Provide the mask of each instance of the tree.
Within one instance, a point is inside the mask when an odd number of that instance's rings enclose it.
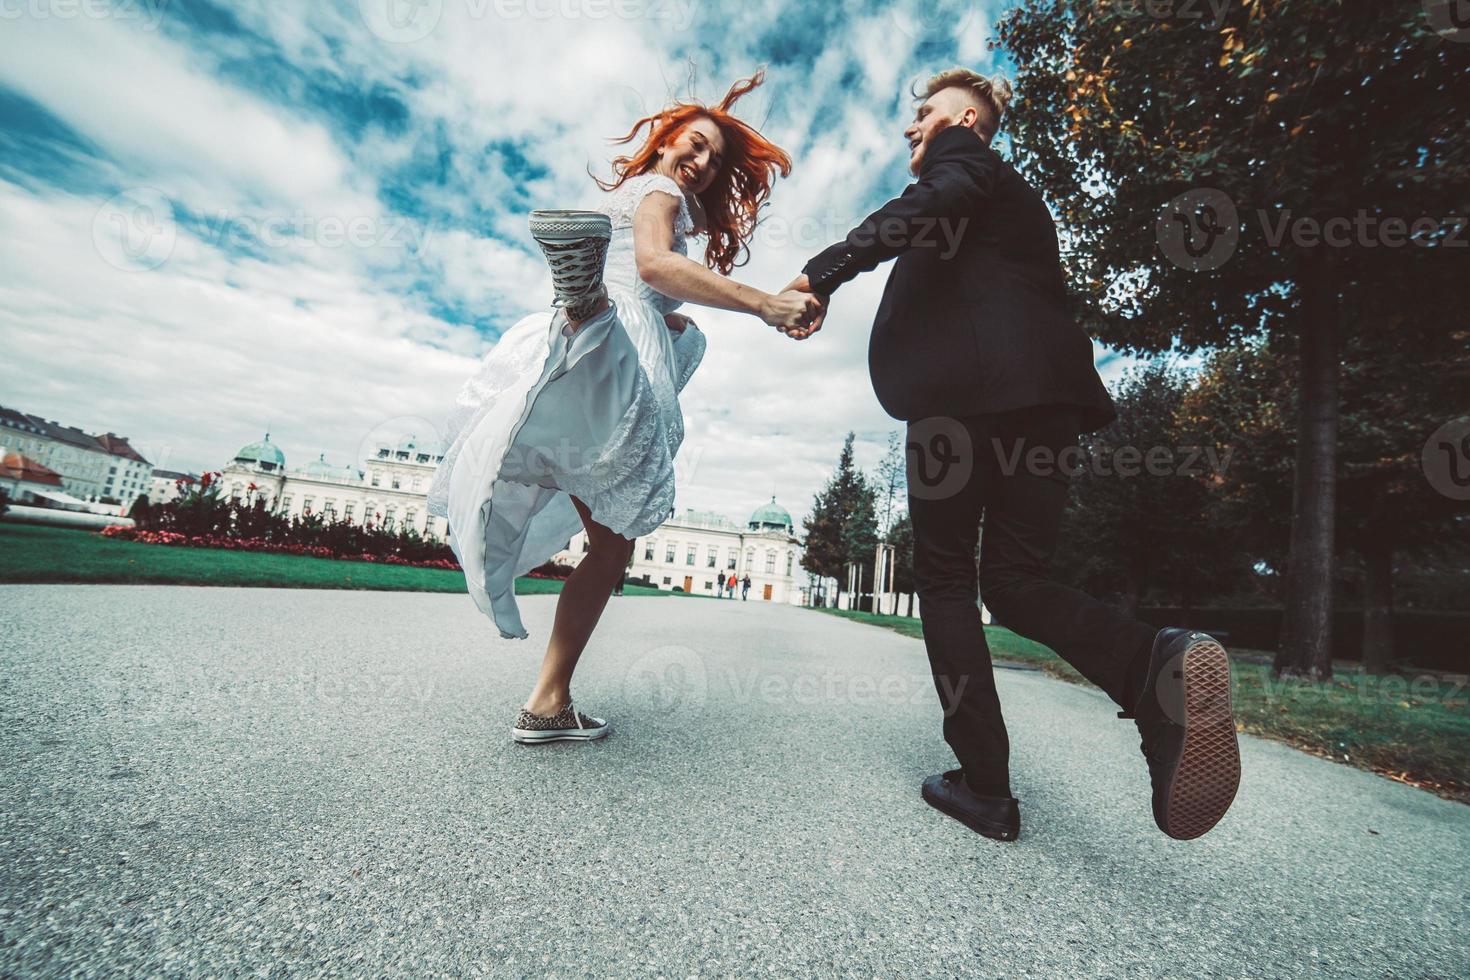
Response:
[[[810,514],[802,520],[806,534],[802,567],[821,576],[836,578],[839,594],[847,587],[847,565],[856,562],[860,569],[871,565],[877,542],[874,495],[866,479],[853,463],[854,433],[848,432],[835,472],[815,498]],[[870,572],[863,581],[871,578]]]
[[[1470,330],[1445,327],[1445,321],[1418,309],[1392,314],[1391,330],[1351,330],[1344,354],[1337,486],[1339,551],[1357,556],[1357,586],[1363,609],[1363,664],[1369,672],[1384,673],[1394,658],[1393,615],[1395,558],[1434,562],[1450,558],[1464,546],[1466,505],[1436,491],[1422,472],[1421,449],[1427,436],[1446,420],[1446,408],[1470,404]],[[1260,550],[1266,563],[1276,561],[1288,528],[1279,517],[1287,502],[1284,494],[1295,434],[1288,410],[1292,401],[1292,352],[1264,342],[1218,353],[1208,362],[1184,409],[1187,425],[1207,438],[1236,436],[1243,444],[1220,490],[1221,499],[1237,518],[1238,536]],[[1378,316],[1369,306],[1358,315]],[[1346,576],[1339,576],[1339,588],[1349,586]]]
[[[1084,459],[1075,473],[1055,566],[1067,570],[1075,583],[1090,592],[1116,595],[1127,615],[1135,617],[1141,596],[1151,594],[1190,608],[1239,579],[1248,563],[1229,536],[1221,535],[1211,508],[1210,487],[1232,463],[1231,446],[1214,444],[1199,446],[1182,437],[1175,417],[1188,389],[1187,375],[1156,360],[1126,377],[1115,394],[1120,416],[1109,427],[1080,439]]]
[[[138,527],[145,527],[149,525],[151,516],[151,505],[147,495],[140,495],[131,506],[128,516],[133,520]]]
[[[1357,4],[1333,0],[1255,0],[1224,6],[1180,4],[1166,17],[1140,3],[1081,0],[1026,0],[1000,21],[1000,39],[1016,60],[1021,97],[1008,117],[1017,163],[1053,206],[1063,226],[1078,313],[1098,339],[1127,351],[1196,350],[1264,335],[1295,338],[1294,384],[1298,394],[1286,613],[1275,672],[1330,677],[1338,422],[1338,364],[1345,299],[1359,284],[1383,282],[1381,256],[1391,223],[1402,244],[1406,224],[1428,216],[1434,226],[1413,239],[1418,246],[1440,247],[1455,233],[1444,217],[1461,213],[1470,161],[1463,115],[1453,94],[1465,75],[1470,45],[1444,43],[1419,4]]]
[[[873,484],[876,490],[879,534],[885,536],[891,531],[898,514],[904,510],[904,498],[906,494],[906,459],[904,442],[901,433],[893,432],[889,434],[887,450],[880,464]]]
[[[894,548],[894,590],[900,594],[908,594],[907,616],[913,617],[913,595],[916,589],[913,570],[914,545],[912,522],[908,513],[904,512],[894,522],[884,540]]]

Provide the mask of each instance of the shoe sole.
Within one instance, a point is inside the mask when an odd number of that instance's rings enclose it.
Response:
[[[603,738],[610,732],[608,726],[594,730],[527,730],[512,728],[511,733],[514,740],[522,744],[535,744],[563,740],[588,741]]]
[[[1181,753],[1166,792],[1161,830],[1180,841],[1196,838],[1208,832],[1225,815],[1238,790],[1241,766],[1231,698],[1229,657],[1223,646],[1210,637],[1193,641],[1175,660],[1181,678],[1184,737]]]
[[[988,838],[1004,842],[1015,841],[1019,834],[1009,828],[976,818],[957,810],[938,798],[932,797],[926,789],[921,789],[921,795],[927,804],[970,828],[974,831]]]
[[[610,216],[599,212],[568,210],[538,210],[532,212],[529,219],[529,229],[533,237],[539,241],[560,244],[569,244],[586,239],[610,239],[612,229]]]

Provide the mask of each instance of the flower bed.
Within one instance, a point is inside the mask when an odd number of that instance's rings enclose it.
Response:
[[[180,547],[211,548],[229,550],[262,552],[423,568],[434,568],[455,571],[461,570],[457,562],[444,559],[434,559],[414,562],[395,555],[378,556],[367,553],[353,554],[339,554],[326,547],[279,543],[253,538],[236,538],[217,535],[203,535],[191,536],[176,532],[114,525],[100,531],[105,537],[141,543]]]

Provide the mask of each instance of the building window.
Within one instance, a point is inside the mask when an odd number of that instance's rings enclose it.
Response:
[[[671,578],[665,575],[662,579],[662,585],[667,586],[671,584]]]
[[[754,568],[754,549],[747,549],[745,555],[745,569],[748,572]]]
[[[314,501],[314,497],[305,497],[303,500],[303,513],[309,515],[312,511]]]
[[[396,490],[401,488],[400,479],[399,475],[394,474],[391,481],[391,488]]]
[[[713,591],[713,581],[704,581],[703,587],[705,591]]]
[[[654,561],[655,545],[651,540],[645,543],[643,558],[646,561]]]
[[[353,518],[355,504],[350,502],[344,505],[344,517],[349,520]]]
[[[766,555],[765,570],[768,574],[775,572],[776,558],[776,553],[773,551],[768,551]]]
[[[675,560],[675,545],[672,541],[666,545],[665,558],[666,563],[673,563]]]
[[[584,554],[588,551],[589,547],[589,538],[584,535],[581,544],[581,550]]]
[[[380,486],[380,474],[376,471],[371,474],[371,486],[376,487]]]
[[[283,512],[289,512],[292,505],[293,499],[290,495],[284,495],[281,499],[281,508]]]
[[[736,569],[738,557],[738,550],[734,548],[728,549],[727,564],[727,569],[732,571]]]
[[[707,556],[707,568],[717,568],[717,555],[718,549],[714,546],[709,546]]]
[[[788,552],[787,555],[785,575],[789,577],[793,575],[794,565],[794,552]]]
[[[696,565],[697,546],[692,544],[687,546],[686,555],[686,566],[692,566]]]
[[[412,489],[419,492],[422,488],[422,477],[416,475],[413,479]]]

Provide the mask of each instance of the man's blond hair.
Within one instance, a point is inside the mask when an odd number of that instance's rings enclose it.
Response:
[[[1009,81],[999,75],[988,77],[967,68],[956,67],[940,72],[928,79],[921,94],[916,91],[915,96],[921,102],[946,88],[955,87],[963,89],[990,111],[981,113],[975,128],[987,139],[992,138],[999,127],[1007,107],[1013,95],[1013,89]]]

